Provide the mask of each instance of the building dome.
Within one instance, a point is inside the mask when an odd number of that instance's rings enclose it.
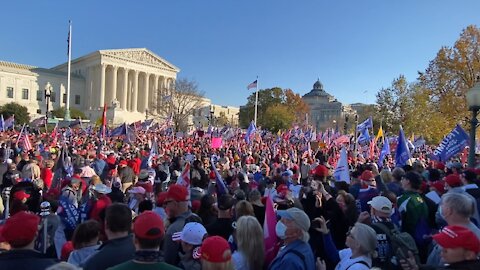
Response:
[[[323,85],[319,80],[318,78],[317,81],[314,83],[313,88],[314,89],[319,90],[323,90]]]

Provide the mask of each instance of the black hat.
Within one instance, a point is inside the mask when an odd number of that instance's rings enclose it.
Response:
[[[235,200],[231,195],[227,194],[224,194],[220,196],[217,201],[219,211],[220,210],[227,210],[233,207]]]

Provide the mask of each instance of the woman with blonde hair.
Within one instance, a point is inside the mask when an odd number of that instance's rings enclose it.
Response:
[[[205,239],[202,244],[200,251],[201,255],[202,270],[233,270],[232,257],[230,247],[227,241],[223,237],[217,236],[212,236]]]
[[[363,270],[369,270],[372,266],[372,259],[376,256],[377,236],[375,230],[369,226],[358,222],[347,232],[346,244],[347,248],[339,251],[336,248],[328,229],[324,217],[314,219],[320,223],[320,228],[315,229],[323,234],[324,246],[329,260],[336,263],[335,270],[344,270],[348,269]],[[322,270],[326,269],[325,262],[318,259],[316,264],[317,270]]]
[[[264,259],[264,251],[263,230],[257,219],[253,216],[246,215],[241,217],[237,220],[235,237],[238,248],[232,255],[233,265],[235,270],[248,270],[263,269]]]

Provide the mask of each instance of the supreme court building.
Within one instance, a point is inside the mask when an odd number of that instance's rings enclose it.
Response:
[[[73,60],[71,64],[71,82],[70,97],[66,96],[67,78],[67,62],[49,69],[9,62],[0,61],[0,105],[11,102],[15,102],[27,107],[32,118],[45,114],[46,108],[46,101],[44,95],[45,84],[50,83],[53,87],[49,106],[50,110],[65,106],[67,97],[69,99],[70,107],[82,110],[90,120],[94,121],[100,117],[105,103],[108,107],[108,119],[114,124],[143,120],[150,115],[160,113],[157,109],[161,104],[164,96],[168,96],[180,69],[146,48],[135,48],[133,49],[122,49],[100,50]]]

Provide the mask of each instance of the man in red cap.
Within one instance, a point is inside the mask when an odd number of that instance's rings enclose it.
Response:
[[[136,218],[134,224],[133,223],[134,240],[136,251],[134,259],[111,268],[109,269],[116,270],[141,269],[158,269],[169,270],[180,269],[164,262],[159,250],[161,242],[164,237],[165,231],[164,225],[162,219],[155,213],[151,211],[145,211]]]
[[[445,227],[437,234],[433,235],[433,238],[441,248],[441,256],[446,265],[442,267],[432,266],[417,266],[411,253],[407,260],[400,260],[403,269],[441,269],[475,270],[480,269],[480,261],[478,257],[480,250],[480,240],[475,235],[475,234],[468,229],[462,226],[453,225]]]
[[[165,258],[165,262],[174,265],[178,265],[180,259],[178,255],[180,244],[172,240],[172,236],[174,233],[182,231],[185,224],[185,219],[192,214],[189,208],[188,203],[190,199],[187,188],[181,185],[174,184],[169,187],[167,191],[166,197],[163,204],[166,211],[170,219],[170,220],[174,220],[167,229],[165,238],[162,249],[164,253]]]
[[[39,217],[31,213],[21,211],[8,219],[2,229],[2,235],[5,240],[11,246],[11,250],[0,254],[0,269],[44,269],[56,263],[54,259],[46,257],[45,255],[34,250],[34,244],[38,234],[38,226],[40,221]]]
[[[122,160],[119,162],[118,169],[118,175],[121,181],[122,185],[122,192],[126,193],[125,192],[134,182],[136,177],[131,167],[128,166],[128,162],[126,160]]]
[[[369,207],[368,202],[372,200],[375,197],[379,195],[379,193],[376,187],[376,183],[375,176],[370,170],[364,170],[360,176],[361,183],[361,187],[356,198],[359,203],[360,207],[360,211],[363,212],[368,212],[369,211]]]

